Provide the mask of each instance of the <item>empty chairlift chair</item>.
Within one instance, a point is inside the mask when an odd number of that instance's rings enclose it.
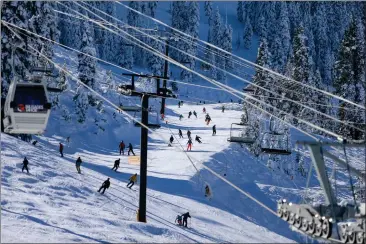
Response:
[[[233,123],[231,124],[230,133],[230,137],[226,140],[230,142],[235,142],[247,144],[252,144],[256,141],[257,137],[257,135],[256,131],[253,126],[249,125],[250,124],[238,123]]]
[[[49,100],[47,89],[44,83],[19,83],[15,81],[9,86],[9,88],[4,107],[4,116],[3,118],[4,132],[8,133],[27,134],[42,134],[46,128],[50,114],[51,104]]]
[[[289,140],[288,130],[286,129],[282,132],[278,132],[274,130],[274,120],[272,116],[270,119],[270,127],[269,131],[264,133],[261,142],[261,148],[262,152],[269,154],[282,155],[290,155],[291,153],[290,145]]]
[[[158,114],[156,110],[154,110],[151,112],[148,113],[152,113],[156,114],[156,123],[151,123],[149,122],[147,126],[149,127],[147,128],[154,129],[159,129],[161,126],[159,122],[159,118]],[[140,123],[136,122],[133,124],[137,127],[141,127]]]

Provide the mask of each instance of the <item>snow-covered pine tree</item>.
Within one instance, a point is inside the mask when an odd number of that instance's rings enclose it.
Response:
[[[79,84],[74,97],[75,107],[75,112],[77,116],[77,121],[82,124],[86,119],[87,112],[90,105],[95,106],[97,101],[89,91],[83,86]],[[95,59],[80,53],[78,55],[79,63],[78,67],[79,75],[79,79],[85,84],[89,86],[94,89],[95,86],[96,63]],[[82,26],[83,33],[80,51],[87,54],[96,57],[96,50],[94,46],[93,38],[91,36],[91,32],[93,31],[88,22],[84,22]]]
[[[287,8],[287,2],[279,2],[279,14],[277,18],[276,23],[275,33],[273,45],[271,46],[271,50],[273,50],[272,63],[275,67],[274,68],[279,71],[283,72],[287,63],[287,61],[290,49],[290,41],[291,41],[289,20]]]
[[[148,4],[149,11],[149,15],[154,18],[155,18],[156,10],[158,1],[149,1]]]
[[[59,39],[61,44],[77,49],[79,49],[79,48],[81,44],[82,35],[81,30],[81,21],[78,19],[72,17],[59,14],[58,16],[59,20],[58,24],[58,28],[60,32],[60,37]],[[74,2],[68,1],[64,1],[63,4],[75,10],[75,11],[79,11],[79,6],[78,6],[72,3]],[[60,11],[65,12],[69,12],[69,9],[61,5],[57,4]]]
[[[226,24],[223,28],[222,39],[222,47],[224,50],[229,52],[232,53],[232,28],[230,25]],[[225,65],[226,69],[232,69],[233,67],[232,56],[228,54],[224,54],[225,58]]]
[[[129,9],[127,16],[127,24],[134,27],[140,27],[141,22],[140,15],[130,10]],[[140,47],[134,46],[132,49],[134,62],[137,63],[141,65],[142,64],[144,60],[143,61],[142,51]],[[129,7],[141,12],[141,5],[145,3],[143,3],[138,1],[130,1],[129,3]],[[131,29],[129,30],[130,34],[134,35],[138,34],[133,30]]]
[[[147,63],[150,70],[153,75],[161,76],[164,68],[164,60],[161,58],[151,53],[149,53],[147,57]],[[161,53],[164,53],[163,46],[161,43],[155,40],[150,40],[150,44],[154,50],[155,50]]]
[[[212,11],[213,11],[212,2],[210,1],[205,1],[204,6],[205,14],[206,18],[207,16],[209,20],[211,19]]]
[[[304,28],[301,23],[301,25],[295,29],[295,35],[293,41],[293,46],[292,48],[293,52],[292,56],[290,60],[292,69],[291,72],[291,77],[295,80],[304,84],[309,84],[310,80],[309,50],[306,44],[307,42],[307,38],[304,33]],[[300,101],[306,103],[312,101],[313,90],[304,87],[290,82],[287,82],[282,85],[289,90],[280,92],[286,97],[296,101]],[[313,116],[313,112],[306,108],[304,108],[290,101],[284,100],[281,105],[281,109],[290,114],[298,118],[302,110],[302,117],[308,120]],[[295,119],[293,121],[296,125],[298,121]],[[299,93],[303,94],[300,97]]]
[[[249,49],[251,45],[251,41],[253,34],[253,29],[249,19],[249,17],[246,17],[244,26],[243,37],[243,44],[246,49]]]
[[[243,22],[244,20],[243,15],[244,17],[244,2],[242,1],[238,1],[237,10],[237,17],[239,21],[239,22]]]
[[[104,31],[103,42],[105,46],[103,51],[104,53],[104,59],[111,62],[115,62],[118,60],[119,56],[119,51],[118,53],[120,43],[122,38],[119,36],[113,33],[108,31]],[[104,3],[103,1],[103,8],[106,13],[111,16],[116,17],[116,7],[114,3],[114,2],[105,1]],[[105,16],[110,23],[116,24],[116,20],[110,17]]]
[[[337,60],[334,67],[335,77],[334,85],[337,94],[358,104],[365,104],[365,97],[364,74],[365,64],[364,49],[365,43],[364,41],[362,25],[353,20],[346,31],[339,52]],[[357,127],[365,123],[365,116],[360,109],[346,102],[340,101],[339,103],[341,108],[338,113],[341,120],[352,122]],[[343,124],[339,124],[339,131],[345,138],[360,139],[364,137],[363,133],[355,129]]]

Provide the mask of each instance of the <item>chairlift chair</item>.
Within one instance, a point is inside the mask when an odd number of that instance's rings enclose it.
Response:
[[[257,136],[254,127],[248,124],[242,123],[232,123],[231,125],[230,132],[230,136],[227,140],[227,141],[232,142],[236,142],[248,144],[253,144],[256,140]],[[233,127],[239,127],[240,131],[236,130],[238,129]]]
[[[158,124],[159,118],[158,114],[156,110],[152,111],[156,114],[156,123],[148,123],[148,128],[153,129],[159,129],[161,126],[159,122]],[[133,124],[137,127],[141,127],[141,124],[137,122],[136,122]]]
[[[4,132],[18,134],[42,134],[46,128],[50,114],[51,106],[46,85],[43,83],[22,83],[14,81],[10,84],[4,107],[4,115],[3,120],[4,128]]]
[[[283,155],[289,155],[292,153],[290,148],[289,137],[285,132],[278,132],[274,130],[274,120],[272,116],[270,119],[270,131],[266,132],[263,134],[260,146],[261,146],[261,151],[268,154]]]

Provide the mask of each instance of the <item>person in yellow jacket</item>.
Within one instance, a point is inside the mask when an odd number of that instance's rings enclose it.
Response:
[[[131,189],[131,188],[135,183],[137,180],[137,173],[136,173],[130,177],[129,180],[130,180],[128,184],[127,183],[127,187]]]

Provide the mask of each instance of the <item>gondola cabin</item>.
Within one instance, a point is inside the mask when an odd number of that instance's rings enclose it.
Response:
[[[4,106],[4,116],[3,118],[4,132],[15,134],[42,134],[46,128],[50,114],[51,104],[49,101],[48,93],[45,84],[41,83],[23,83],[13,82],[9,87],[8,93],[6,99]]]

